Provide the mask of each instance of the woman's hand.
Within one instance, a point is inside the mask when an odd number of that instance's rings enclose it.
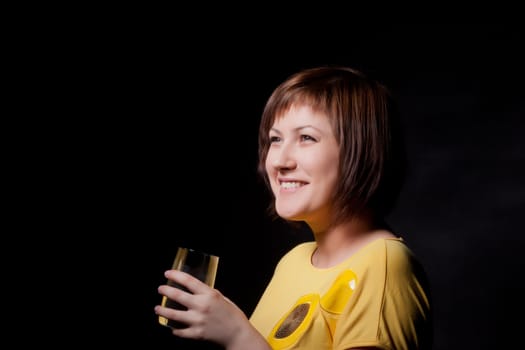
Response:
[[[186,324],[189,327],[178,329],[172,328],[172,334],[180,337],[212,341],[221,345],[228,349],[252,348],[253,344],[259,343],[262,349],[271,349],[263,337],[253,328],[246,316],[238,307],[216,289],[210,287],[196,278],[184,272],[176,270],[165,271],[166,278],[187,288],[191,293],[164,284],[158,288],[159,293],[185,306],[188,310],[177,310],[156,305],[155,311],[157,315]]]

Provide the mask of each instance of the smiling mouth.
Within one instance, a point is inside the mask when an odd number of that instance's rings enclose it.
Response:
[[[295,189],[304,186],[306,183],[294,181],[291,182],[283,181],[280,183],[281,188],[286,189]]]

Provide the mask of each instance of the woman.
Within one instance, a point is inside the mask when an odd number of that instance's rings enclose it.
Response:
[[[274,196],[271,208],[280,217],[291,222],[304,222],[311,228],[315,241],[298,244],[280,260],[268,285],[250,318],[220,293],[188,275],[177,271],[166,271],[166,277],[186,287],[191,293],[167,286],[158,287],[160,293],[186,306],[188,311],[172,310],[156,306],[156,314],[188,324],[187,328],[173,330],[173,334],[181,337],[213,341],[229,349],[423,349],[431,347],[432,333],[430,294],[423,269],[402,238],[390,229],[384,220],[394,204],[402,183],[404,158],[397,113],[389,92],[382,84],[349,67],[319,67],[304,70],[292,76],[276,88],[268,100],[262,115],[259,136],[259,169]]]

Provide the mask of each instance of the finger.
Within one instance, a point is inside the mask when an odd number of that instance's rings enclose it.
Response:
[[[185,272],[177,270],[169,270],[165,272],[165,277],[174,282],[181,285],[194,294],[206,293],[211,289],[210,287],[195,277]]]
[[[158,293],[166,297],[171,300],[183,305],[188,308],[193,307],[196,302],[192,302],[193,294],[190,293],[178,287],[174,286],[167,285],[163,285],[158,287]]]
[[[179,322],[183,324],[188,324],[187,319],[187,311],[183,310],[179,310],[171,308],[160,306],[162,305],[157,305],[154,309],[155,314],[163,317],[173,321]]]
[[[231,304],[235,305],[233,301],[230,300],[230,299],[223,295],[223,298],[228,302]]]
[[[172,334],[179,337],[183,338],[194,339],[203,340],[204,338],[203,329],[200,327],[189,327],[185,328],[172,328]]]

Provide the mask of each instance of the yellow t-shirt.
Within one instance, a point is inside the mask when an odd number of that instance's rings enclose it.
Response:
[[[250,318],[251,322],[267,339],[273,349],[321,350],[326,349],[342,350],[354,347],[375,347],[394,350],[430,348],[432,332],[429,292],[424,271],[412,253],[400,238],[376,239],[338,265],[325,269],[314,268],[311,263],[311,257],[316,247],[316,242],[301,243],[286,254],[277,265],[273,276]]]

